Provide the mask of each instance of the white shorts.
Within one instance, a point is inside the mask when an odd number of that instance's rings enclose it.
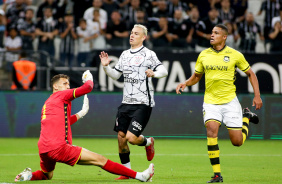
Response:
[[[225,104],[219,105],[203,103],[203,114],[204,122],[205,124],[210,121],[215,121],[221,123],[219,124],[224,123],[228,130],[229,129],[241,129],[242,127],[242,108],[236,96],[231,102]]]

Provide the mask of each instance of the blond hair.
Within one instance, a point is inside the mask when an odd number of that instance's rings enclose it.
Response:
[[[133,28],[138,27],[142,29],[145,36],[147,36],[148,29],[143,25],[139,24],[135,24],[134,26],[135,27]]]

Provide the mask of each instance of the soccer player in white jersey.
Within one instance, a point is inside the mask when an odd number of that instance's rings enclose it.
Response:
[[[118,62],[113,69],[109,66],[110,60],[107,53],[101,52],[100,57],[101,63],[107,75],[116,81],[123,73],[124,79],[123,99],[121,105],[119,106],[116,118],[114,129],[118,134],[119,156],[122,164],[131,169],[130,158],[130,150],[128,144],[128,142],[133,145],[145,146],[146,150],[147,160],[150,161],[153,159],[155,153],[154,148],[154,139],[151,137],[146,139],[142,134],[149,120],[152,109],[155,105],[154,98],[154,92],[152,82],[152,77],[159,78],[165,77],[169,74],[166,69],[158,59],[154,51],[152,51],[142,45],[147,36],[147,28],[144,26],[139,24],[135,24],[131,32],[129,41],[131,46],[131,48],[122,52]],[[118,179],[129,179],[129,178],[121,175]]]
[[[177,86],[176,91],[177,95],[182,93],[186,86],[191,86],[199,82],[205,72],[205,85],[206,87],[203,106],[203,116],[205,125],[207,132],[207,137],[208,153],[214,174],[211,180],[206,183],[210,183],[223,182],[220,169],[218,140],[218,133],[221,123],[224,123],[228,130],[230,139],[234,146],[241,146],[244,142],[248,134],[248,130],[249,122],[256,124],[258,123],[258,117],[247,108],[243,109],[243,114],[241,106],[236,96],[236,88],[234,84],[236,69],[237,67],[244,72],[245,72],[254,90],[254,94],[253,105],[256,110],[262,108],[262,101],[260,97],[259,84],[256,76],[242,54],[234,49],[225,45],[226,39],[228,35],[228,30],[225,25],[219,24],[213,28],[210,41],[212,47],[209,48],[201,52],[198,57],[193,75],[187,80]]]

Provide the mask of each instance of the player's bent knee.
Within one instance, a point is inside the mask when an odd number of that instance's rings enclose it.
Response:
[[[239,140],[233,140],[231,141],[233,146],[235,146],[240,147],[243,143],[243,141],[238,139]]]

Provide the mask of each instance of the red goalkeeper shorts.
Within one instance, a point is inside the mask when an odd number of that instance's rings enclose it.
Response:
[[[50,172],[54,170],[55,168],[56,162],[59,162],[64,163],[68,165],[73,166],[79,161],[81,155],[82,149],[82,147],[75,146],[68,144],[66,144],[56,149],[49,152],[40,154],[40,166],[43,172]]]

